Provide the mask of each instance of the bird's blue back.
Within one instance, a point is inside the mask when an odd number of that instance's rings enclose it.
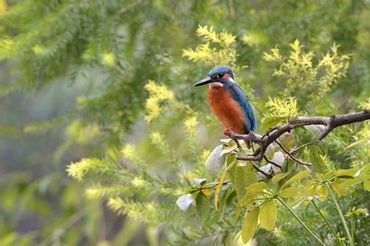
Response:
[[[233,98],[240,106],[244,114],[244,116],[247,122],[245,124],[245,128],[247,132],[251,131],[255,131],[257,127],[257,122],[253,112],[253,109],[248,99],[240,87],[235,83],[229,81],[224,84],[224,89],[230,91]]]

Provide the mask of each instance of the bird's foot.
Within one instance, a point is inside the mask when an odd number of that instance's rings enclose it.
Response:
[[[242,152],[242,148],[243,149],[238,140],[235,136],[236,133],[230,128],[225,128],[224,131],[224,135],[230,137],[232,139],[233,139],[237,146],[240,152],[241,150]]]
[[[236,143],[239,140],[243,140],[246,144],[248,149],[252,148],[253,151],[253,144],[251,143],[256,143],[260,144],[264,142],[263,141],[262,136],[252,131],[250,131],[246,134],[240,134],[236,133],[233,129],[229,128],[225,128],[224,130],[224,134],[229,137],[233,139]],[[238,146],[240,146],[239,144]]]
[[[224,130],[224,134],[229,137],[233,139],[241,139],[245,141],[250,141],[254,142],[254,140],[258,140],[261,139],[261,136],[257,134],[252,131],[250,131],[246,134],[241,134],[237,133],[231,128],[225,128]]]
[[[250,141],[255,142],[261,141],[262,137],[258,134],[252,131],[249,131],[248,136],[250,140]]]

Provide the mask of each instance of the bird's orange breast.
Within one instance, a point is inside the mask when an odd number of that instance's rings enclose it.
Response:
[[[223,89],[223,87],[216,87],[210,86],[208,92],[208,103],[212,111],[225,128],[229,128],[234,130],[236,132],[242,134],[246,133],[245,126],[245,118],[242,110],[238,103],[233,99],[230,92]]]

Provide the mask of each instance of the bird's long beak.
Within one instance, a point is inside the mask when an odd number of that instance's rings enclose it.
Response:
[[[195,87],[207,84],[212,82],[214,81],[210,78],[212,77],[207,77],[203,79],[194,84],[193,86],[195,86]]]

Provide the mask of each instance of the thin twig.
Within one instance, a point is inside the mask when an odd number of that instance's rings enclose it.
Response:
[[[332,226],[329,222],[328,220],[322,213],[314,201],[315,200],[311,200],[311,202],[315,208],[318,212],[319,214],[323,219],[331,231],[332,233],[340,244],[343,246],[345,246],[344,242],[340,239]]]
[[[235,159],[239,160],[246,161],[259,161],[263,158],[252,156],[254,155],[247,155],[250,157],[241,157],[239,156]]]
[[[263,171],[257,166],[253,163],[252,162],[252,166],[256,169],[256,171],[261,173],[267,177],[267,178],[271,178],[272,176],[269,174]]]
[[[297,147],[294,147],[290,152],[292,155],[296,153],[302,149],[317,142],[316,140],[315,140]]]
[[[281,169],[282,171],[282,166],[280,166],[280,165],[276,163],[271,160],[269,160],[264,154],[264,157],[263,158],[269,163]]]
[[[250,161],[261,161],[258,159],[256,159],[256,157],[236,157],[237,160]],[[268,178],[269,178],[273,177],[269,174],[263,171],[257,166],[253,163],[252,164],[252,165],[256,170],[264,175]]]
[[[312,166],[312,164],[310,163],[305,162],[297,158],[293,155],[287,150],[284,148],[280,142],[276,140],[275,142],[279,145],[279,146],[291,159],[295,161],[299,164],[307,166]]]
[[[317,240],[320,244],[325,246],[325,245],[318,236],[314,234],[312,230],[309,228],[308,227],[299,217],[283,200],[281,198],[277,197],[277,200],[292,214],[295,218],[306,230],[307,231]]]
[[[237,146],[239,150],[242,150],[242,148],[238,140],[234,138],[233,139]]]
[[[334,192],[332,190],[330,183],[327,182],[325,183],[331,196],[332,197],[337,210],[339,215],[341,219],[346,233],[351,246],[355,245],[354,244],[353,239],[350,233],[349,229],[342,212],[335,196]]]
[[[219,183],[217,182],[213,183],[207,185],[209,186],[202,186],[198,188],[196,188],[190,191],[190,193],[193,193],[199,191],[208,189],[212,188],[217,187]],[[222,185],[225,185],[231,182],[230,180],[227,180],[223,182]]]

